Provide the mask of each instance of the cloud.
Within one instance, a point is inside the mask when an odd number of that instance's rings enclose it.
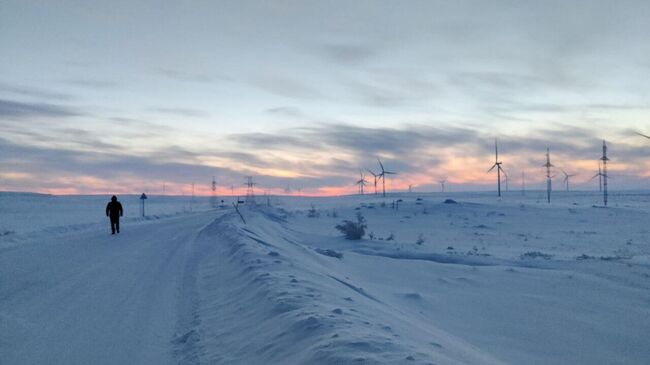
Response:
[[[0,118],[5,119],[51,118],[60,118],[73,117],[83,115],[81,112],[72,108],[60,105],[46,103],[28,102],[24,102],[2,99],[0,99]]]
[[[151,108],[150,110],[161,113],[177,116],[183,117],[198,118],[208,117],[211,115],[206,111],[191,108],[171,107],[159,107],[157,108]]]
[[[320,53],[324,55],[329,60],[335,63],[345,65],[358,65],[368,60],[377,55],[378,51],[377,49],[369,45],[346,43],[331,43],[322,45],[319,49]]]
[[[168,162],[167,155],[154,154],[150,156],[138,156],[120,153],[83,151],[75,149],[52,148],[24,145],[18,145],[0,137],[0,150],[4,152],[0,157],[0,161],[3,165],[11,164],[11,171],[26,173],[33,177],[22,182],[31,189],[42,188],[38,180],[44,176],[55,176],[73,179],[77,176],[91,176],[114,184],[119,187],[120,183],[131,180],[135,177],[140,181],[152,180],[157,181],[174,181],[186,183],[201,180],[216,173],[223,176],[239,174],[225,168],[219,168],[193,163]],[[178,159],[178,149],[172,153]]]
[[[329,173],[354,173],[357,169],[376,166],[376,157],[380,157],[394,169],[406,174],[421,173],[458,159],[484,160],[487,168],[494,153],[494,136],[479,130],[460,127],[435,127],[421,124],[407,125],[397,128],[380,128],[360,127],[343,124],[330,124],[304,128],[295,128],[275,133],[251,133],[234,135],[230,138],[243,147],[256,151],[273,152],[309,156],[314,153],[324,156],[334,156],[333,152],[345,154],[346,158],[334,166],[328,163],[318,168]],[[575,160],[595,160],[599,158],[602,139],[597,132],[589,129],[558,124],[523,134],[503,134],[498,136],[501,155],[509,160],[507,164],[509,169],[541,166],[545,151],[548,146],[556,158],[566,160],[566,166]],[[626,144],[625,140],[614,139],[610,143],[618,161],[643,164],[644,152],[639,146]],[[459,170],[473,168],[470,166],[458,166]],[[294,162],[292,169],[300,166]]]
[[[321,141],[319,140],[314,140],[311,135],[307,135],[294,129],[285,132],[287,133],[251,133],[233,134],[228,138],[233,141],[238,145],[256,150],[262,150],[277,149],[282,150],[288,148],[305,148],[310,149],[317,148]]]
[[[400,173],[390,179],[393,187],[412,183],[436,189],[435,180],[445,175],[460,188],[458,184],[473,188],[480,187],[492,178],[485,172],[493,160],[494,136],[473,128],[420,124],[406,124],[392,128],[361,127],[345,124],[321,124],[310,127],[292,128],[273,133],[243,133],[222,137],[229,143],[206,149],[189,149],[182,146],[170,145],[146,152],[135,153],[111,144],[102,145],[102,141],[88,131],[62,128],[60,136],[71,135],[64,146],[50,147],[52,142],[37,134],[24,136],[43,143],[35,145],[0,138],[0,163],[9,172],[26,176],[19,182],[32,190],[43,189],[53,183],[41,181],[34,173],[61,177],[71,188],[77,175],[140,189],[145,184],[207,182],[214,174],[222,184],[239,184],[244,175],[254,175],[261,188],[282,189],[287,186],[313,190],[335,186],[354,191],[352,184],[360,169],[378,169],[377,157],[381,158],[386,168]],[[522,134],[499,134],[499,148],[506,171],[515,177],[525,168],[530,179],[541,171],[547,145],[551,148],[552,162],[557,166],[582,174],[575,180],[576,184],[586,181],[600,156],[601,138],[596,132],[589,129],[557,124]],[[613,135],[610,144],[612,174],[619,174],[618,187],[636,183],[643,174],[648,147],[635,139],[628,142],[626,132]]]
[[[320,91],[310,86],[302,80],[276,74],[268,74],[255,77],[250,82],[255,86],[269,93],[280,96],[295,99],[321,99],[325,97]]]
[[[55,92],[43,89],[31,87],[14,86],[5,84],[0,84],[0,92],[10,93],[18,95],[47,100],[57,100],[62,101],[74,99],[72,95],[58,92]]]
[[[287,154],[309,156],[315,155],[333,157],[328,161],[321,157],[320,161],[326,161],[316,168],[310,167],[315,163],[305,156],[303,164],[297,163],[290,164],[291,168],[298,168],[302,171],[314,172],[319,171],[338,176],[357,172],[361,168],[370,166],[374,168],[376,164],[376,157],[381,157],[394,168],[406,173],[420,171],[423,165],[430,166],[439,162],[440,158],[427,151],[433,146],[439,146],[443,148],[464,145],[472,145],[479,137],[478,133],[472,130],[459,128],[437,128],[418,125],[411,125],[401,128],[367,128],[341,124],[329,124],[313,127],[294,128],[277,133],[251,133],[234,135],[229,138],[242,147],[259,151],[287,152]],[[344,153],[345,160],[336,156]]]
[[[83,87],[88,89],[105,90],[118,88],[119,84],[114,81],[94,79],[80,78],[76,78],[72,79],[68,79],[64,81],[66,84]]]
[[[117,151],[121,149],[120,146],[103,141],[96,133],[76,127],[68,127],[64,125],[59,125],[49,122],[30,121],[29,128],[21,124],[4,123],[0,123],[0,131],[4,137],[13,141],[16,143],[29,141],[29,143],[42,146],[46,145],[52,148],[72,148],[88,150]]]
[[[341,84],[351,95],[351,99],[373,107],[394,108],[396,107],[429,104],[440,92],[439,86],[425,76],[415,74],[412,72],[399,69],[392,69],[380,68],[368,70],[360,77],[342,80]]]
[[[121,132],[133,137],[148,138],[160,136],[168,136],[178,130],[177,129],[167,125],[163,125],[138,118],[116,116],[114,117],[109,117],[106,121],[111,124],[116,124],[124,128],[117,129]]]
[[[213,76],[203,73],[196,73],[172,69],[162,68],[156,69],[156,73],[170,79],[178,81],[198,83],[212,83],[218,81],[230,81],[230,78],[223,76]]]
[[[295,118],[305,116],[299,108],[286,106],[281,106],[283,107],[278,107],[266,109],[265,112],[272,115]]]

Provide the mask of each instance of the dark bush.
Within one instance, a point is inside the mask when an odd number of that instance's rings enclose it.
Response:
[[[345,238],[351,240],[360,240],[365,234],[365,228],[367,227],[365,219],[361,213],[357,212],[357,223],[349,220],[345,220],[336,226],[339,231],[344,234]]]

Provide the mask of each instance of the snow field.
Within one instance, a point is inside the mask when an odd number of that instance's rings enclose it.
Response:
[[[375,195],[332,198],[271,197],[271,206],[240,207],[247,225],[230,209],[184,213],[172,202],[152,220],[127,220],[122,234],[111,238],[102,219],[76,227],[73,213],[57,229],[23,230],[0,238],[0,358],[13,364],[49,363],[222,364],[639,364],[650,363],[650,292],[649,193],[621,193],[610,208],[598,207],[596,193],[558,193],[550,206],[530,193],[525,197],[512,193],[499,200],[486,194],[395,194],[384,199]],[[334,227],[344,219],[353,220],[358,212],[367,219],[367,235],[360,241],[346,241]],[[71,212],[85,196],[60,200]]]

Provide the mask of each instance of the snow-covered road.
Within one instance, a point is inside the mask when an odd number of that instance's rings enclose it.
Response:
[[[193,242],[199,231],[216,217],[217,213],[200,213],[133,226],[125,225],[120,235],[110,236],[108,228],[61,236],[44,236],[33,243],[4,250],[0,256],[0,332],[1,364],[162,364],[175,363],[173,345],[177,326],[185,308],[182,302],[183,278],[187,273]]]

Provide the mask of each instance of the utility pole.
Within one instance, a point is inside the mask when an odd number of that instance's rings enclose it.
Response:
[[[191,193],[190,208],[190,212],[194,211],[193,210],[194,196],[194,183],[192,183],[191,186]]]
[[[246,180],[245,184],[247,188],[245,201],[248,206],[248,204],[255,205],[255,201],[254,188],[255,183],[253,181],[253,177],[251,176],[246,176]]]
[[[148,198],[145,193],[142,193],[139,199],[141,200],[141,214],[143,218],[145,215],[145,200]]]
[[[215,176],[212,177],[211,190],[211,204],[214,209],[217,205],[217,201],[216,192],[217,186]]]
[[[547,187],[547,201],[550,205],[551,195],[552,185],[551,176],[551,172],[550,168],[554,166],[550,163],[550,153],[549,148],[547,148],[546,159],[547,160],[545,165],[542,165],[546,167]]]
[[[610,161],[609,160],[607,156],[607,148],[605,140],[603,140],[602,152],[603,154],[600,160],[603,161],[603,168],[602,177],[603,183],[602,182],[604,206],[605,205],[606,207],[608,203],[608,184],[607,161]]]

